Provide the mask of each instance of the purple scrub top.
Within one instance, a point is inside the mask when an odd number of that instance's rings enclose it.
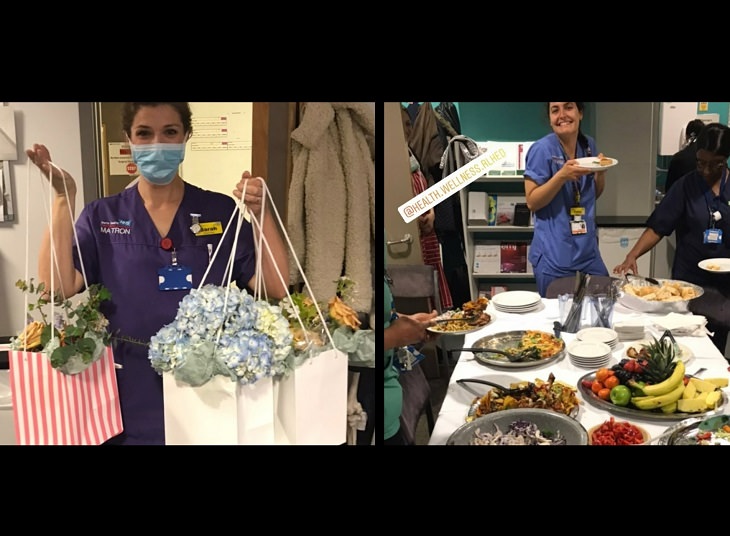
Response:
[[[111,301],[102,304],[102,310],[109,320],[109,331],[114,335],[147,342],[164,325],[173,321],[180,302],[189,290],[159,291],[158,270],[172,263],[172,252],[161,248],[162,238],[154,226],[135,185],[116,195],[92,201],[82,211],[75,225],[88,284],[101,283],[111,292]],[[124,429],[123,433],[107,442],[111,444],[165,444],[162,379],[149,363],[147,346],[116,340],[113,344],[115,361],[124,367],[117,370],[117,375]],[[197,288],[208,267],[210,255],[215,254],[223,233],[197,237],[190,228],[194,224],[192,214],[198,214],[200,224],[218,222],[224,232],[235,209],[235,198],[185,183],[184,195],[167,237],[171,239],[177,254],[177,264],[192,268],[193,288]],[[255,254],[251,224],[244,221],[238,241],[232,278],[240,288],[247,288],[255,269]],[[225,280],[225,268],[233,245],[237,219],[235,216],[205,281],[206,284],[222,285]],[[76,247],[74,257],[76,268],[82,271]]]

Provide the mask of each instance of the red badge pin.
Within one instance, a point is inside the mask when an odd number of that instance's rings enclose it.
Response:
[[[161,240],[160,245],[161,248],[166,251],[170,251],[173,247],[173,243],[172,240],[168,237],[166,237]]]

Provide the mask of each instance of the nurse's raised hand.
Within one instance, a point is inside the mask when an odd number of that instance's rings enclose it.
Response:
[[[46,177],[50,176],[48,171],[52,170],[53,174],[52,186],[58,195],[66,195],[67,191],[69,195],[75,195],[76,191],[76,183],[72,176],[55,165],[51,165],[51,156],[47,147],[41,144],[34,144],[32,149],[26,150],[26,154],[31,162],[37,166]]]
[[[260,216],[263,198],[265,191],[265,187],[263,183],[264,179],[260,177],[253,177],[249,171],[245,171],[242,175],[241,179],[237,184],[236,188],[232,193],[237,199],[241,199],[241,196],[244,195],[244,202],[251,213],[255,216]]]

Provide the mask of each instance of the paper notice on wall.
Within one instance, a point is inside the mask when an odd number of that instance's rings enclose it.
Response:
[[[0,106],[0,161],[13,161],[18,159],[16,138],[14,109],[5,106]]]
[[[137,166],[133,163],[129,143],[123,142],[108,142],[109,158],[109,175],[134,175],[137,171]]]
[[[4,175],[2,167],[0,167],[0,221],[5,221],[5,200]]]

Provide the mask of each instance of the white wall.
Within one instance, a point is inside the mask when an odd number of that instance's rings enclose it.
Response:
[[[16,132],[19,157],[18,161],[10,162],[10,182],[14,199],[15,221],[0,223],[0,336],[15,336],[23,329],[25,314],[25,298],[23,293],[15,287],[15,281],[26,278],[26,231],[28,231],[28,277],[37,278],[38,250],[42,235],[48,223],[46,215],[48,211],[48,183],[44,179],[46,187],[42,186],[37,168],[31,164],[31,180],[28,184],[29,161],[24,151],[36,143],[42,143],[49,148],[53,161],[76,178],[78,186],[76,202],[76,215],[84,205],[82,178],[80,123],[78,102],[9,102],[6,104],[15,111]],[[30,195],[29,211],[25,209],[29,191]]]

